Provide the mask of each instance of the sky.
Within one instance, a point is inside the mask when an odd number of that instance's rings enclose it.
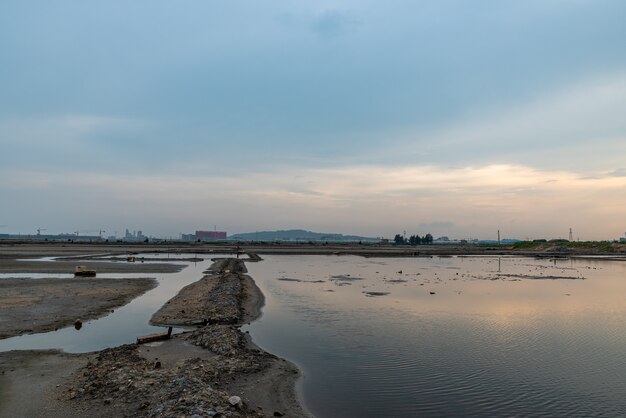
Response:
[[[389,238],[398,233],[485,239],[506,238],[567,238],[571,227],[576,240],[616,239],[626,233],[626,2],[619,0],[431,0],[239,1],[29,1],[7,0],[0,3],[0,233],[34,234],[38,227],[52,233],[105,230],[107,235],[121,236],[126,228],[162,238],[214,227],[232,233],[292,228]]]

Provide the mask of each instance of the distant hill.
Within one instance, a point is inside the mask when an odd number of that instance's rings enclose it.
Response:
[[[356,242],[360,241],[369,242],[379,242],[379,238],[366,237],[349,235],[345,235],[337,233],[320,233],[297,229],[292,230],[264,231],[245,233],[235,234],[228,237],[229,240],[252,241],[303,241]]]

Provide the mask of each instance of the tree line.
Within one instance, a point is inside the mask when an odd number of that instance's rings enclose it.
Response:
[[[416,234],[411,236],[407,238],[400,234],[396,234],[394,239],[395,244],[400,245],[411,245],[432,244],[433,240],[433,236],[429,233],[422,237]]]

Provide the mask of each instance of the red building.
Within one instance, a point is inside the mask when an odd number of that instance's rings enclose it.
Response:
[[[223,231],[197,231],[196,230],[195,235],[198,240],[222,240],[227,238],[227,233]]]

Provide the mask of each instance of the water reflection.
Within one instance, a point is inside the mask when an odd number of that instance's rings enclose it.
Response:
[[[371,260],[354,257],[273,256],[248,268],[266,296],[267,305],[262,318],[248,327],[255,342],[272,352],[296,362],[304,369],[303,390],[308,407],[319,417],[483,415],[619,416],[626,414],[626,308],[622,300],[626,289],[626,263],[611,261],[549,260],[507,257],[500,258],[470,257]],[[386,293],[376,297],[367,297],[368,292]],[[356,278],[361,280],[335,280],[333,277]],[[276,280],[287,277],[295,280]]]

